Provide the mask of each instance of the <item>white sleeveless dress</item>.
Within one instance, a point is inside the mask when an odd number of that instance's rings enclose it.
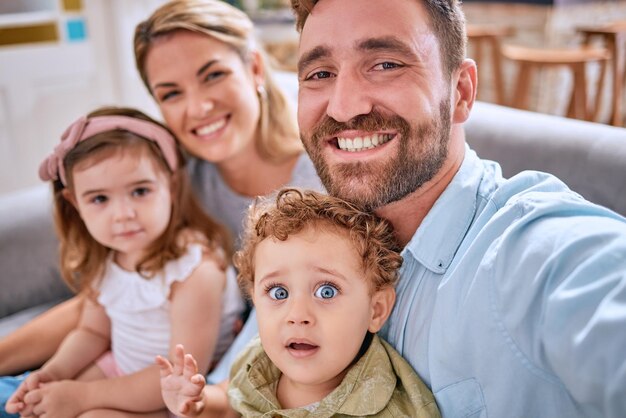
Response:
[[[111,349],[116,362],[122,372],[129,374],[154,364],[155,355],[167,357],[170,345],[170,305],[169,298],[171,285],[175,282],[185,281],[201,262],[203,247],[199,244],[189,244],[186,253],[176,260],[170,261],[159,274],[147,279],[134,272],[126,271],[120,267],[109,256],[102,281],[94,287],[100,292],[97,300],[105,309],[111,321]],[[233,327],[234,323],[241,315],[245,307],[236,280],[236,274],[233,267],[228,267],[226,284],[222,297],[222,307],[220,327],[214,361],[219,359],[234,340]],[[199,299],[206,296],[198,294]]]

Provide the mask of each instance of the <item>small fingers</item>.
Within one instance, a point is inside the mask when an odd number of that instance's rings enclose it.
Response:
[[[11,404],[15,404],[22,403],[24,397],[27,392],[27,390],[24,384],[23,382],[9,398],[7,401],[7,405]]]
[[[30,405],[34,405],[39,403],[42,399],[43,395],[41,390],[36,389],[30,391],[25,395],[23,399],[25,404]]]
[[[166,377],[172,374],[173,368],[171,362],[163,357],[159,355],[155,357],[155,362],[159,367],[160,373],[160,377]]]
[[[188,409],[190,409],[194,415],[198,415],[199,414],[204,410],[204,402],[202,401],[198,401],[200,402],[189,402],[190,404]]]
[[[201,374],[198,373],[198,374],[193,375],[190,379],[190,380],[194,385],[199,386],[203,388],[205,386],[206,382],[205,377]]]
[[[194,415],[194,416],[199,414],[203,411],[204,407],[204,402],[200,401],[200,402],[192,400],[188,400],[182,404],[179,410],[179,413],[185,415]]]
[[[34,410],[34,405],[25,404],[21,411],[18,413],[20,413],[20,417],[34,417],[36,416],[33,410]]]
[[[185,358],[184,348],[182,344],[177,344],[174,351],[173,362],[173,373],[176,375],[180,375],[183,373],[184,363],[184,356]]]
[[[10,414],[15,414],[19,412],[23,409],[25,405],[22,401],[9,399],[6,404],[5,407],[6,412]]]
[[[24,382],[25,385],[27,390],[30,391],[38,388],[41,380],[38,372],[33,372],[28,376]]]
[[[190,378],[194,375],[198,373],[198,368],[197,363],[194,357],[190,354],[186,354],[184,357],[184,365],[183,374],[185,378]]]

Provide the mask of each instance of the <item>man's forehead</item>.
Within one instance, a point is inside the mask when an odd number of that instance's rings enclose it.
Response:
[[[321,0],[316,5],[307,19],[301,32],[300,45],[300,52],[320,46],[331,48],[340,44],[352,48],[358,47],[369,38],[375,39],[386,38],[410,39],[415,32],[429,31],[426,14],[421,2],[417,0]]]

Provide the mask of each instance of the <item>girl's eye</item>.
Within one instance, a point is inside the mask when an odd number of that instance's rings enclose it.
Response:
[[[288,290],[281,286],[275,286],[271,288],[270,288],[268,292],[269,296],[273,299],[278,300],[283,300],[287,298],[288,296]]]
[[[133,196],[139,197],[147,195],[150,191],[148,188],[144,187],[140,187],[135,189],[134,189],[132,193]]]
[[[102,195],[95,195],[91,200],[92,203],[97,204],[101,204],[105,203],[108,199],[106,196]]]
[[[329,284],[325,284],[321,286],[315,291],[315,296],[319,298],[325,299],[329,299],[334,298],[338,293],[338,289],[334,286]]]

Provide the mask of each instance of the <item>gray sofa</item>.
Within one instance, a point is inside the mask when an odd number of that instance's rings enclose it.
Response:
[[[484,103],[477,103],[466,126],[467,140],[482,158],[499,160],[506,176],[511,176],[525,168],[550,172],[558,176],[572,188],[593,202],[606,206],[622,214],[626,215],[626,130],[607,126],[517,110]],[[46,185],[0,198],[0,325],[0,337],[51,305],[70,295],[60,279],[56,268],[56,243],[52,226],[50,196]]]

